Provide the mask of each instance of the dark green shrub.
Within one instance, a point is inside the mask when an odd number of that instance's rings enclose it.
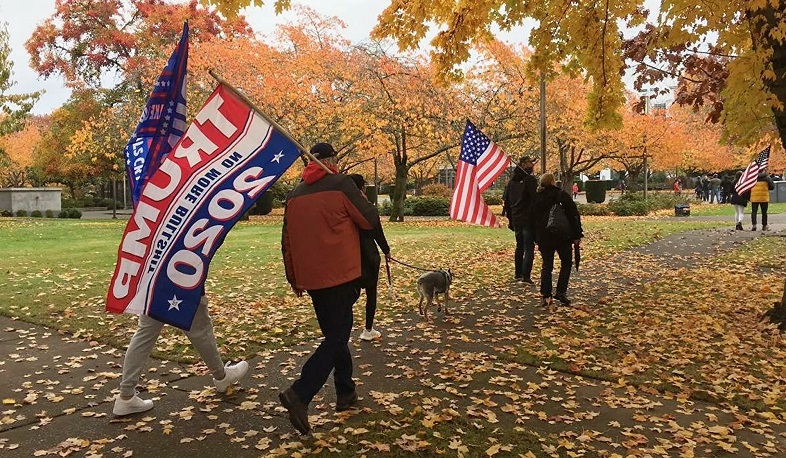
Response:
[[[586,199],[588,203],[602,203],[605,201],[606,187],[606,181],[596,180],[590,180],[585,182],[586,195]]]
[[[39,210],[35,210],[31,212],[30,216],[34,218],[42,218],[43,216],[42,212]]]
[[[71,209],[68,217],[74,219],[81,219],[82,215],[82,212],[77,209]]]
[[[13,215],[14,214],[10,211],[8,210],[4,210],[0,212],[0,216],[5,217],[12,217]]]
[[[592,216],[606,216],[613,215],[607,204],[594,204],[596,203],[581,204],[577,204],[578,210],[581,215]]]
[[[424,186],[422,190],[424,196],[433,196],[440,197],[451,198],[452,194],[452,190],[444,184],[438,183],[435,183]]]
[[[502,191],[488,191],[483,194],[484,201],[488,205],[502,205],[503,201],[502,197],[503,193]]]
[[[75,199],[71,198],[63,198],[61,201],[61,208],[65,209],[66,208],[73,208],[77,207],[77,203],[78,203]]]
[[[270,213],[273,208],[273,204],[275,197],[270,188],[268,190],[259,197],[248,213],[252,215],[266,215]]]
[[[58,213],[58,218],[68,218],[69,213],[69,209],[67,208],[65,208]]]
[[[411,197],[406,200],[405,208],[407,207],[411,208],[411,215],[418,216],[448,216],[450,202],[449,198],[426,196],[419,197]]]
[[[45,211],[45,217],[48,218],[54,218],[54,214],[53,210],[50,209]]]
[[[27,215],[28,215],[26,210],[21,210],[21,209],[16,211],[16,216],[19,217],[27,217]]]
[[[619,216],[643,216],[648,214],[647,204],[642,199],[641,201],[631,200],[616,199],[609,202],[608,207],[613,213]]]
[[[389,216],[391,213],[392,205],[391,201],[388,200],[383,202],[382,203],[379,207],[379,214],[383,216]]]

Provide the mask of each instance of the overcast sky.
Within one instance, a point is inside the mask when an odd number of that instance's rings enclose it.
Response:
[[[66,101],[69,94],[60,78],[41,79],[29,66],[29,56],[23,45],[28,40],[36,26],[52,15],[55,9],[55,0],[0,0],[0,23],[7,23],[9,35],[9,43],[12,50],[11,58],[14,63],[13,78],[16,84],[12,89],[12,93],[26,93],[44,89],[46,91],[32,111],[37,114],[49,113]],[[343,35],[354,43],[367,39],[370,32],[377,21],[377,17],[391,0],[346,0],[336,1],[314,0],[294,0],[293,3],[308,5],[321,14],[339,17],[348,26]],[[291,11],[279,16],[273,12],[272,1],[267,1],[266,6],[245,9],[244,14],[252,28],[258,33],[265,34],[275,29],[278,24],[293,20],[294,15]],[[498,37],[508,42],[525,42],[530,27],[522,27]],[[658,0],[647,0],[657,6]]]

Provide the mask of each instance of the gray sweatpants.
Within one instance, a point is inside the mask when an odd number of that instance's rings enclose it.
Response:
[[[140,315],[138,327],[129,344],[123,364],[123,371],[120,386],[120,395],[126,397],[133,396],[140,377],[163,327],[164,323],[145,315]],[[208,313],[208,299],[203,295],[197,308],[191,329],[185,333],[213,375],[220,374],[223,370],[223,363],[218,350],[211,319]]]

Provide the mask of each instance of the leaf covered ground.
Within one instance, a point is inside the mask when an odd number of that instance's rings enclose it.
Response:
[[[416,456],[426,454],[469,456],[780,456],[786,449],[782,393],[786,339],[758,318],[780,295],[784,269],[779,261],[786,237],[756,237],[720,228],[727,222],[653,218],[586,218],[582,264],[569,289],[576,307],[545,310],[538,307],[538,292],[511,280],[512,233],[442,221],[417,221],[385,226],[396,259],[422,267],[451,267],[456,275],[450,316],[433,313],[434,321],[426,324],[417,315],[414,282],[419,272],[393,263],[393,286],[381,285],[377,325],[384,337],[376,342],[351,342],[362,401],[360,410],[335,415],[330,382],[315,400],[310,413],[315,435],[298,438],[277,402],[276,393],[291,382],[319,337],[309,302],[287,293],[280,261],[280,222],[274,217],[245,222],[233,230],[212,264],[208,284],[217,336],[227,358],[252,360],[253,374],[229,396],[217,396],[187,340],[178,330],[168,330],[159,341],[157,357],[142,382],[157,408],[139,418],[111,419],[110,401],[118,381],[123,350],[134,329],[132,317],[104,314],[103,301],[122,226],[119,222],[38,222],[18,219],[0,222],[4,243],[0,250],[0,307],[2,314],[53,329],[17,326],[3,330],[0,342],[13,342],[0,368],[23,382],[2,386],[3,410],[0,425],[0,450],[29,450],[40,455],[147,456],[143,442],[165,443],[174,457],[215,447],[243,456]],[[80,419],[68,434],[54,433],[37,447],[23,441],[25,431],[44,431],[70,417]],[[76,349],[65,352],[43,341],[65,338]],[[363,296],[355,310],[358,323],[362,318]]]

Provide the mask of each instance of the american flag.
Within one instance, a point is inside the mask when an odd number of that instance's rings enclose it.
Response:
[[[485,203],[482,197],[482,192],[487,189],[500,174],[509,167],[510,160],[501,148],[482,133],[468,120],[464,131],[456,176],[456,181],[450,208],[450,218],[475,224],[489,226],[499,226],[497,219]]]
[[[760,152],[756,159],[747,167],[736,184],[735,189],[738,195],[742,194],[753,188],[757,181],[757,178],[761,170],[766,169],[768,166],[770,151],[770,145]]]

